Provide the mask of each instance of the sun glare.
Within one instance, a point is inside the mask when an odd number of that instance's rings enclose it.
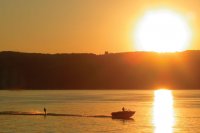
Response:
[[[173,103],[173,96],[171,91],[170,90],[166,90],[162,89],[160,90],[156,90],[154,93],[154,99],[153,116],[153,122],[155,126],[155,130],[154,133],[172,133],[173,131],[174,120]]]
[[[186,49],[189,44],[190,43],[192,34],[191,33],[191,29],[188,24],[185,18],[181,15],[175,12],[169,10],[161,9],[159,10],[155,10],[147,12],[138,23],[135,30],[134,35],[134,41],[136,45],[136,49],[139,50],[145,51],[166,52],[171,52],[182,51]]]

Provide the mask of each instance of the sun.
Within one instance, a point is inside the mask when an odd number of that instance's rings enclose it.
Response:
[[[161,9],[157,10],[153,10],[146,13],[140,20],[137,24],[134,33],[134,42],[136,45],[136,49],[142,51],[146,51],[165,52],[173,52],[186,50],[191,40],[192,36],[191,29],[185,18],[180,14],[176,12],[169,10],[164,9]]]

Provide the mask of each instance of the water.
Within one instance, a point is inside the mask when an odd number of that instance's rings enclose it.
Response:
[[[97,90],[93,91],[89,90],[78,91],[50,90],[44,91],[37,90],[33,91],[0,91],[0,112],[5,111],[20,111],[34,113],[43,113],[43,108],[47,107],[47,112],[56,113],[72,114],[84,116],[108,116],[106,117],[87,117],[65,116],[53,116],[33,115],[0,115],[0,133],[19,133],[23,132],[34,133],[42,132],[47,133],[52,133],[56,132],[61,133],[98,133],[102,132],[109,133],[200,133],[199,129],[200,119],[200,91],[194,90],[187,91],[185,90],[173,91],[169,94],[170,96],[163,94],[159,94],[156,97],[154,91],[140,90],[136,91],[122,90],[111,90],[107,91],[103,90]],[[119,120],[110,118],[110,112],[121,110],[122,106],[137,111],[132,120]]]

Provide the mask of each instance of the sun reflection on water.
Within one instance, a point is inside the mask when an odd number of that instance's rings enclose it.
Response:
[[[154,133],[173,133],[174,117],[173,100],[173,96],[171,91],[170,90],[166,90],[162,89],[160,90],[158,90],[154,91],[154,98],[153,115],[153,121],[155,128]]]

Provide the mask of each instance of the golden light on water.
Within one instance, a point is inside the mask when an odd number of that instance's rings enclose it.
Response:
[[[154,93],[154,97],[153,114],[153,121],[155,128],[154,133],[171,133],[173,132],[174,118],[173,101],[173,96],[171,91],[170,90],[166,90],[162,89],[163,90],[156,90]]]
[[[166,9],[161,9],[157,10],[147,11],[138,23],[135,30],[134,37],[135,42],[137,50],[147,51],[164,52],[173,52],[186,50],[188,46],[191,42],[192,34],[191,28],[187,22],[185,17],[182,15],[176,12]]]

